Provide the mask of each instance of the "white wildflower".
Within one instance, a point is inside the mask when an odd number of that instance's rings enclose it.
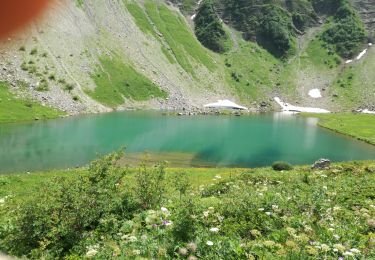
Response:
[[[271,216],[273,214],[270,212],[265,212],[266,215]]]
[[[95,245],[87,247],[88,250],[86,254],[86,257],[91,258],[95,256],[98,252],[99,247],[98,245]]]
[[[208,217],[209,215],[209,211],[204,211],[203,213],[204,217]]]
[[[355,254],[351,253],[353,252],[347,251],[342,254],[345,256],[352,256]]]
[[[214,243],[212,241],[208,241],[205,243],[209,246],[213,246]]]
[[[321,247],[322,251],[326,252],[330,250],[330,247],[329,246],[325,244],[321,244]]]
[[[161,207],[161,211],[166,213],[167,211],[168,213],[168,209],[164,207]]]
[[[350,253],[351,252],[355,254],[359,254],[360,252],[361,251],[355,248],[351,248],[353,249],[350,249]]]
[[[219,228],[215,227],[211,228],[210,229],[211,232],[215,233],[219,232]]]
[[[88,250],[86,254],[86,257],[90,258],[95,256],[95,255],[99,252],[95,249],[92,248]]]
[[[258,211],[264,211],[264,208],[259,208]]]
[[[133,255],[139,255],[142,253],[140,252],[142,251],[135,249],[132,251]]]

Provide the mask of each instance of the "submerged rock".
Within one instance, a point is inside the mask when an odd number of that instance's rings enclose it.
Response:
[[[329,169],[331,164],[331,161],[328,159],[320,158],[322,159],[317,160],[319,161],[314,162],[314,164],[310,167],[313,169]]]

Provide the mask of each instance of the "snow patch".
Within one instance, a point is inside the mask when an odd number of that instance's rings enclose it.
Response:
[[[354,61],[350,59],[351,60],[348,60],[344,63],[348,64]]]
[[[248,108],[243,106],[241,106],[229,100],[218,100],[217,102],[204,105],[205,108],[222,108],[235,109],[244,110],[248,110]]]
[[[363,50],[357,57],[356,60],[359,60],[367,53],[367,49]]]
[[[278,97],[275,97],[274,100],[279,104],[283,111],[284,112],[289,112],[287,113],[293,112],[297,113],[301,112],[312,113],[330,113],[330,111],[324,109],[318,108],[308,107],[304,107],[294,106],[288,103],[281,101],[282,100]]]
[[[365,109],[361,111],[361,113],[366,114],[374,114],[375,116],[375,111],[367,110],[369,109]]]
[[[323,97],[322,96],[320,90],[316,88],[317,89],[311,89],[308,93],[309,96],[316,99],[319,98]]]
[[[191,17],[191,20],[194,20],[197,14],[193,14]]]
[[[370,48],[373,44],[372,43],[368,43],[368,45]]]

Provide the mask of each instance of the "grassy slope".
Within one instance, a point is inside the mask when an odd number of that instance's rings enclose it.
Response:
[[[277,75],[278,75],[281,62],[275,58],[265,50],[252,42],[246,42],[238,38],[239,43],[238,48],[223,55],[226,77],[228,84],[232,86],[237,93],[238,93],[242,100],[252,100],[261,98],[277,84]]]
[[[131,2],[129,2],[125,1],[126,7],[134,19],[137,25],[143,33],[149,34],[159,41],[161,45],[161,50],[167,58],[170,63],[173,64],[177,62],[174,58],[173,54],[169,49],[168,51],[168,47],[161,39],[157,34],[150,20],[145,12],[138,4]]]
[[[175,58],[182,68],[191,75],[195,76],[195,63],[202,64],[212,72],[216,67],[215,63],[208,50],[203,48],[195,37],[182,17],[175,14],[164,4],[157,4],[151,1],[146,1],[145,6],[146,12],[149,18],[155,25],[158,31],[162,34],[164,39],[170,48]]]
[[[112,58],[102,56],[100,59],[100,66],[97,67],[95,72],[92,76],[97,86],[94,91],[86,91],[90,96],[96,100],[106,105],[114,107],[124,103],[124,97],[138,101],[142,101],[154,97],[166,98],[167,94],[161,90],[147,78],[138,72],[132,67],[124,63],[116,55]]]
[[[317,114],[311,116],[318,117],[320,120],[318,124],[321,126],[339,133],[345,134],[367,142],[375,145],[375,115],[357,114]]]
[[[375,79],[375,73],[373,73],[375,70],[375,51],[373,46],[364,57],[360,61],[356,61],[344,67],[340,74],[337,77],[332,87],[334,93],[338,94],[337,102],[345,107],[353,108],[357,108],[359,106],[364,106],[368,105],[373,106],[375,98],[375,89],[374,85]]]
[[[61,116],[65,114],[64,113],[54,109],[47,107],[41,105],[36,102],[28,100],[23,100],[16,97],[16,96],[9,92],[7,83],[0,82],[0,123],[4,123],[25,121],[29,121],[34,120],[56,118]]]
[[[163,205],[170,209],[173,218],[178,201],[176,191],[172,191],[173,183],[173,175],[182,171],[187,171],[190,180],[193,184],[194,211],[198,216],[199,238],[197,242],[200,254],[210,255],[211,259],[224,258],[226,243],[229,239],[234,246],[242,244],[236,253],[240,254],[244,250],[258,256],[262,259],[306,259],[310,257],[314,259],[336,259],[354,247],[359,250],[359,256],[369,259],[375,256],[375,253],[371,247],[371,229],[367,224],[367,220],[375,216],[374,202],[375,168],[374,162],[335,164],[330,170],[313,172],[307,167],[299,167],[289,172],[274,172],[270,168],[233,170],[223,169],[171,169],[167,175],[169,190],[168,200]],[[12,208],[12,203],[16,205],[37,193],[35,189],[58,175],[73,177],[83,172],[75,170],[70,172],[56,172],[21,175],[0,176],[0,198],[12,195],[4,200],[5,206],[0,207],[0,219],[7,214],[1,210]],[[137,237],[147,235],[155,240],[143,245],[142,255],[150,258],[152,243],[160,243],[158,247],[166,246],[157,234],[138,224],[136,217],[133,221],[137,223],[131,234]],[[108,241],[104,240],[100,250],[110,245],[106,250],[112,255],[114,248],[123,247],[123,242],[108,237]],[[127,243],[123,249],[128,258],[132,255],[133,249],[138,249],[136,244]],[[219,227],[220,233],[216,234],[209,231],[210,227]],[[206,240],[213,241],[214,247],[204,247]],[[315,241],[315,245],[324,245],[324,249],[311,245],[310,241]],[[209,217],[204,218],[203,214],[209,207]],[[223,221],[218,222],[216,216],[224,216]],[[213,179],[214,176],[221,176],[221,179]],[[176,244],[179,248],[185,244]],[[171,235],[167,232],[163,237]],[[339,247],[339,251],[332,250]],[[144,249],[149,245],[150,249]]]

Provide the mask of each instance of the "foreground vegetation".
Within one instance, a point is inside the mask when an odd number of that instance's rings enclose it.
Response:
[[[163,164],[150,168],[143,165],[138,169],[126,169],[116,166],[120,154],[113,154],[93,162],[88,169],[25,175],[8,175],[0,177],[0,250],[13,255],[50,259],[54,258],[77,259],[84,257],[102,259],[117,257],[125,258],[232,259],[248,258],[253,259],[336,259],[340,257],[370,259],[375,257],[375,190],[375,162],[357,162],[338,164],[327,170],[312,170],[308,167],[298,167],[291,171],[277,172],[270,168],[254,169],[174,169],[166,170]]]
[[[318,124],[320,126],[358,139],[375,145],[375,116],[370,114],[319,114],[315,115],[314,113],[313,117],[318,117],[320,120]]]
[[[44,119],[56,118],[63,115],[63,113],[57,110],[44,106],[34,101],[25,99],[18,98],[13,94],[9,91],[9,87],[8,83],[0,82],[0,123],[7,123],[25,121],[39,120]]]

